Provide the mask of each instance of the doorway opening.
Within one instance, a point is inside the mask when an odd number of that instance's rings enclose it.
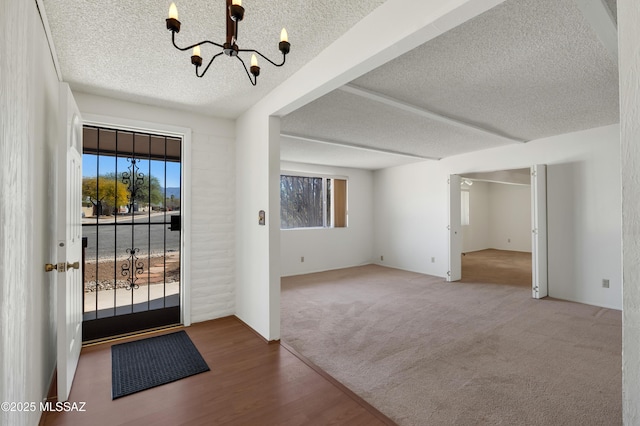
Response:
[[[531,265],[531,217],[530,176],[529,169],[523,169],[521,179],[519,173],[516,179],[497,179],[491,174],[475,174],[473,179],[466,175],[462,175],[461,189],[462,203],[462,282],[492,283],[519,286],[530,287],[532,282]],[[509,176],[518,173],[519,171],[510,171]]]
[[[538,298],[546,296],[546,189],[544,165],[530,168],[477,173],[468,173],[452,176],[450,192],[450,206],[451,234],[450,257],[460,259],[459,263],[451,261],[453,281],[493,283],[527,287],[531,287],[533,297]]]
[[[83,126],[82,228],[83,232],[83,341],[91,341],[181,323],[181,211],[182,139],[178,137],[95,126]]]

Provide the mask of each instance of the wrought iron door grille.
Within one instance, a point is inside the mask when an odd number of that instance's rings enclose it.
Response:
[[[124,320],[112,321],[115,317],[125,317],[127,323],[136,322],[136,314],[146,328],[156,325],[148,313],[170,309],[172,314],[179,312],[180,282],[181,148],[182,141],[177,137],[94,126],[84,126],[83,167],[83,233],[86,243],[84,278],[84,328],[93,328],[93,322],[124,323]],[[113,330],[114,335],[128,330]]]

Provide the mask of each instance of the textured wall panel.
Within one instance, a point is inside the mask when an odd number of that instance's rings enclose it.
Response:
[[[0,219],[0,282],[1,286],[0,301],[0,376],[2,380],[0,391],[0,401],[25,401],[27,396],[24,380],[27,370],[27,327],[26,320],[27,298],[26,290],[28,242],[26,238],[27,226],[27,217],[23,214],[29,206],[28,183],[29,125],[33,115],[29,108],[29,57],[23,53],[28,51],[30,13],[33,5],[24,2],[2,2],[0,8],[2,26],[7,32],[0,40],[2,55],[13,59],[0,61],[0,95],[2,99],[0,131],[2,135],[0,149]],[[28,413],[17,414],[1,411],[0,424],[27,425]]]
[[[7,32],[0,40],[0,106],[0,226],[0,379],[0,402],[39,402],[46,394],[55,362],[55,301],[49,276],[42,269],[43,262],[55,261],[49,254],[53,232],[51,211],[45,206],[52,206],[54,165],[52,158],[56,132],[58,83],[45,36],[34,1],[0,2],[0,21]],[[33,425],[38,423],[40,412],[0,412],[0,425]]]
[[[235,310],[235,217],[235,164],[233,140],[194,132],[192,148],[192,196],[191,277],[192,321],[197,322],[233,314]]]

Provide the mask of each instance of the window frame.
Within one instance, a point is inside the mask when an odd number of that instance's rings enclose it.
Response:
[[[323,226],[308,226],[302,227],[282,228],[282,222],[279,229],[282,231],[297,230],[318,230],[341,229],[349,227],[348,220],[348,198],[349,178],[343,175],[339,175],[322,173],[316,173],[302,172],[287,170],[281,170],[279,175],[280,179],[284,176],[322,179],[322,202],[323,222]],[[327,214],[327,180],[343,180],[346,182],[345,199],[345,226],[341,227],[335,227],[335,201],[331,203],[331,218],[332,216],[331,226],[327,226],[328,219]],[[280,194],[280,200],[282,199],[281,192]]]
[[[461,226],[470,226],[470,203],[471,199],[470,194],[470,189],[461,189],[460,194],[461,192]]]

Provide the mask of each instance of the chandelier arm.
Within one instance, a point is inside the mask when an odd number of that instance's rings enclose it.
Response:
[[[260,52],[254,49],[238,49],[238,52],[252,52],[257,54],[269,62],[273,65],[277,67],[280,67],[284,65],[286,60],[286,55],[283,54],[283,59],[281,63],[279,64],[276,63],[264,55]]]
[[[202,73],[203,74],[198,74],[198,68],[200,67],[196,67],[196,76],[200,78],[204,76],[214,60],[218,57],[224,54],[224,52],[221,52],[213,56],[207,65]]]
[[[186,51],[198,46],[205,44],[211,44],[220,48],[224,48],[224,46],[220,44],[207,40],[182,48],[177,45],[175,41],[175,32],[172,31],[172,42],[175,48],[181,51]]]
[[[251,78],[251,75],[248,70],[244,62],[240,57],[241,56],[236,56],[237,59],[241,62],[246,73],[248,78],[253,86],[256,86],[257,82],[257,76],[254,76],[254,79]]]

